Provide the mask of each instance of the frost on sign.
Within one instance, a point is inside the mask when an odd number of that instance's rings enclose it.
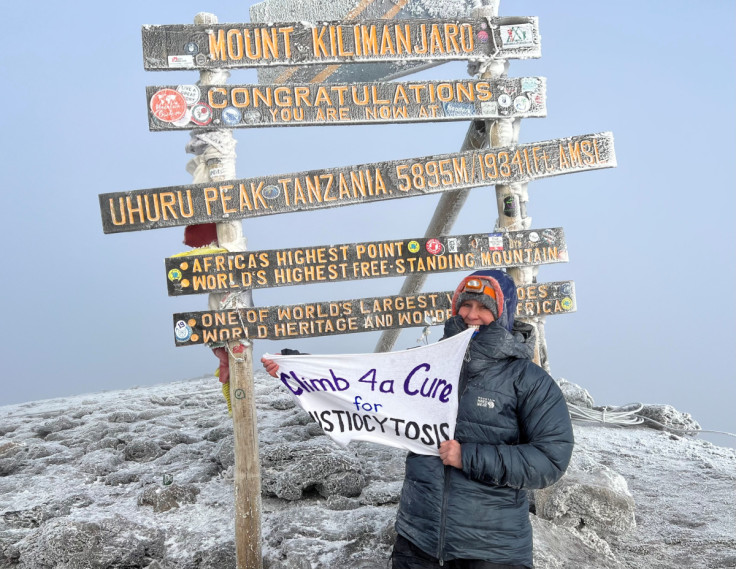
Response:
[[[144,230],[198,223],[206,223],[336,207],[408,197],[418,197],[460,189],[486,186],[499,183],[521,183],[544,178],[617,166],[613,135],[609,132],[578,136],[513,146],[334,168],[208,183],[100,194],[99,199],[103,229],[106,234]]]
[[[493,268],[502,268],[568,262],[568,256],[563,230],[559,227],[503,233],[487,233],[374,242],[363,242],[288,249],[209,254],[166,258],[165,267],[169,295],[174,296],[204,293],[334,282],[397,276],[419,273],[436,273]]]
[[[283,126],[366,124],[507,118],[542,117],[546,116],[546,84],[544,78],[527,77],[510,79],[386,82],[338,84],[274,84],[197,86],[189,85],[146,87],[149,106],[149,128],[153,131],[190,129],[199,127],[218,128],[251,128]]]
[[[185,346],[239,339],[266,339],[301,338],[436,325],[442,325],[451,315],[451,301],[454,291],[443,291],[345,300],[337,300],[302,304],[244,308],[236,310],[177,313],[172,316],[176,346]],[[518,303],[516,317],[548,316],[576,312],[575,286],[573,281],[558,281],[517,286]]]
[[[243,24],[144,26],[142,30],[144,65],[147,70],[267,67],[290,65],[308,65],[383,62],[441,62],[457,60],[485,60],[491,58],[527,58],[540,56],[536,18],[494,18],[490,22],[482,19],[436,20],[367,20],[359,22],[289,22],[274,24]],[[520,33],[508,33],[508,27],[518,29]],[[501,28],[507,28],[502,38]],[[320,82],[313,76],[311,81]]]

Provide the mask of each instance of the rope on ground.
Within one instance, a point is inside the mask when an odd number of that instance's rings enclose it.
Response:
[[[640,425],[646,422],[655,424],[666,430],[684,433],[712,433],[726,435],[736,438],[736,434],[722,431],[701,429],[691,429],[675,427],[670,425],[666,425],[648,417],[639,414],[644,405],[640,403],[632,403],[619,407],[612,407],[606,406],[596,409],[580,407],[568,402],[567,404],[570,415],[573,420],[588,421],[621,426],[631,426]]]

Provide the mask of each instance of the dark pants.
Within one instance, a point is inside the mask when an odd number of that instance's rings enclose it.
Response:
[[[392,569],[529,569],[524,566],[499,564],[481,560],[463,559],[457,559],[446,561],[441,566],[438,559],[427,554],[401,535],[397,535],[397,539],[393,551],[391,558],[392,562]]]

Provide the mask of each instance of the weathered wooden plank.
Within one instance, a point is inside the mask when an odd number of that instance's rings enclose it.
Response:
[[[418,273],[435,273],[484,268],[499,268],[567,262],[568,256],[563,231],[560,227],[507,233],[475,234],[321,246],[286,249],[173,257],[165,259],[168,293],[173,296],[203,293],[333,282],[396,276]]]
[[[478,119],[546,117],[546,79],[539,77],[465,80],[358,83],[325,85],[304,83],[261,85],[256,84],[203,86],[185,85],[148,86],[146,90],[149,125],[151,131],[187,130],[197,128],[253,128],[295,126],[341,126],[345,125],[459,121]]]
[[[613,135],[607,132],[505,147],[415,158],[288,174],[241,179],[222,182],[99,194],[103,230],[106,234],[238,219],[359,204],[499,184],[519,183],[559,175],[616,166]]]
[[[450,317],[452,291],[445,291],[336,301],[320,302],[283,306],[257,307],[225,311],[186,312],[174,314],[173,319],[176,346],[184,346],[224,341],[242,338],[271,340],[301,338],[424,326],[430,323],[441,324]],[[516,317],[547,316],[569,313],[576,310],[575,289],[572,280],[528,285],[516,288],[519,298]]]
[[[204,26],[188,25],[142,26],[144,66],[146,70],[166,70],[257,67],[343,63],[366,63],[388,61],[426,61],[481,60],[493,57],[507,59],[538,58],[541,54],[538,20],[532,17],[493,18],[489,24],[486,20],[460,19],[450,21],[431,19],[393,21],[379,20],[276,23],[233,23]]]

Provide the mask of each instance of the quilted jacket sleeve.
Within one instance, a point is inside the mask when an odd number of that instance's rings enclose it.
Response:
[[[561,391],[552,378],[539,367],[527,361],[524,370],[516,384],[518,400],[517,407],[520,441],[513,445],[500,445],[476,443],[463,443],[462,448],[463,471],[472,479],[488,484],[518,488],[544,488],[556,482],[564,473],[570,459],[574,442],[571,422],[567,406]]]

